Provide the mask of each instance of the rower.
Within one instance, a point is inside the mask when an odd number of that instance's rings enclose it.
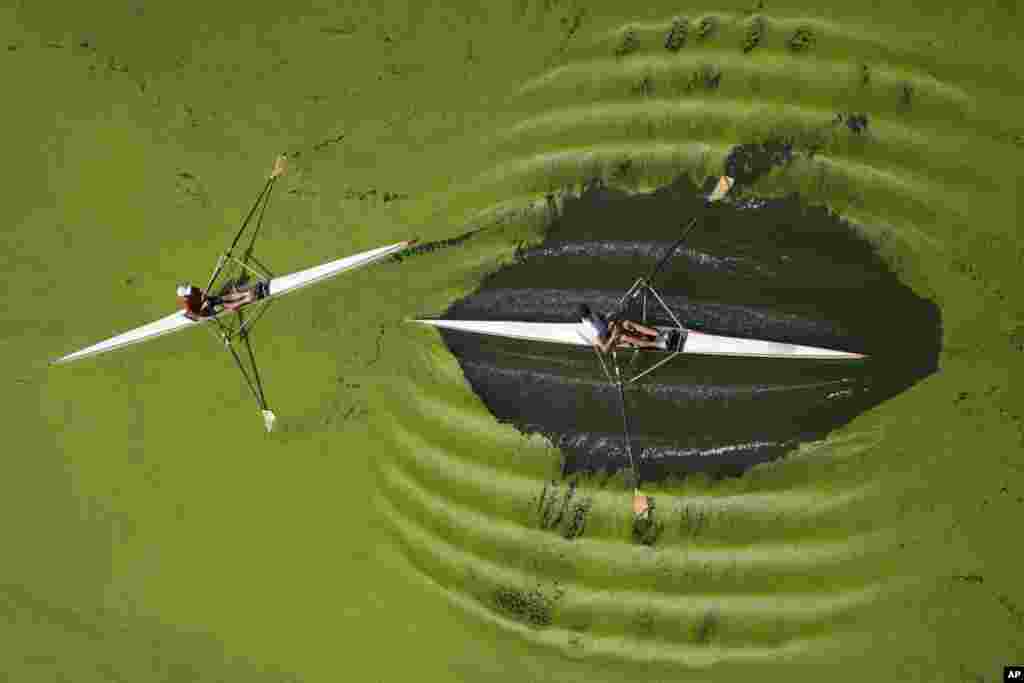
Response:
[[[612,348],[618,346],[623,347],[665,349],[665,342],[660,336],[658,330],[627,319],[608,318],[591,310],[587,304],[581,304],[578,308],[578,314],[580,319],[581,333],[603,353],[607,353]]]
[[[199,288],[189,283],[178,284],[177,290],[178,304],[184,311],[186,316],[194,320],[212,316],[217,313],[216,307],[221,306],[224,310],[234,311],[245,305],[265,297],[269,292],[268,282],[260,281],[253,288],[240,289],[233,286],[224,295],[214,296],[208,296]]]

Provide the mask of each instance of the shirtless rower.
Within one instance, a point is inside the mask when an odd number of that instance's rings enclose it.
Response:
[[[577,308],[583,334],[604,354],[616,346],[638,348],[665,349],[664,342],[659,340],[659,332],[652,328],[630,320],[609,319],[602,315],[591,310],[588,305],[582,304]]]

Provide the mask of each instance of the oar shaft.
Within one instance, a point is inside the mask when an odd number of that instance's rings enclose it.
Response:
[[[231,254],[241,238],[253,216],[260,206],[265,196],[273,185],[278,176],[271,176],[266,182],[254,203],[247,214],[239,230],[235,236],[229,248],[227,253]]]
[[[615,366],[616,378],[616,383],[618,390],[620,402],[620,410],[623,421],[624,442],[630,466],[633,472],[635,486],[639,486],[639,475],[636,468],[631,446],[630,433],[631,432],[625,394],[617,357],[613,357],[613,362]]]
[[[242,224],[231,243],[228,249],[221,258],[213,272],[204,291],[208,293],[222,271],[227,262],[231,259],[233,252],[249,224],[254,214],[264,202],[265,198],[271,189],[278,176],[272,175],[266,182],[246,216]],[[252,246],[250,243],[250,250]]]
[[[657,276],[675,253],[678,248],[685,242],[689,235],[697,224],[697,218],[693,216],[684,229],[683,234],[680,239],[669,248],[652,270],[645,281],[651,283]]]
[[[625,312],[630,305],[633,299],[642,291],[649,286],[669,261],[676,251],[685,241],[697,223],[697,218],[693,216],[687,224],[684,229],[682,237],[668,249],[666,253],[661,257],[646,277],[638,280],[634,287],[636,288],[631,295],[629,293],[624,297],[614,315],[615,316],[620,315]]]
[[[678,249],[686,240],[697,224],[698,218],[693,216],[683,229],[683,233],[679,240],[671,246],[656,264],[647,277],[640,280],[638,284],[650,286]],[[720,200],[727,194],[734,184],[734,179],[727,176],[721,176],[715,190],[705,199],[705,207],[709,207],[715,202]],[[630,303],[632,297],[626,297],[620,306],[617,314],[623,313]]]

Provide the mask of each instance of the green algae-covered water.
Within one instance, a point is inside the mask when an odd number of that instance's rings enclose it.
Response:
[[[1001,1],[954,8],[904,3],[678,5],[523,1],[485,8],[473,3],[9,3],[0,10],[0,64],[5,94],[2,349],[5,425],[0,494],[5,529],[0,578],[0,672],[11,681],[794,680],[990,681],[1024,657],[1024,599],[1019,528],[1024,515],[1023,311],[1017,293],[1023,259],[1016,202],[1024,140],[1018,6]],[[721,172],[731,149],[783,138],[794,158],[738,188],[735,201],[787,196],[836,212],[900,283],[940,312],[936,330],[902,329],[891,300],[866,296],[863,305],[897,337],[941,334],[936,368],[904,390],[742,476],[650,483],[662,527],[643,543],[631,534],[629,493],[618,477],[565,479],[552,441],[524,435],[489,412],[436,332],[403,321],[444,310],[545,234],[556,193],[598,179],[630,192],[647,192],[683,177],[695,183]],[[415,236],[431,247],[325,283],[276,305],[255,333],[261,368],[281,429],[268,437],[229,360],[204,333],[188,333],[66,367],[48,368],[50,359],[168,313],[177,280],[203,280],[281,151],[292,159],[268,211],[259,254],[279,273]]]

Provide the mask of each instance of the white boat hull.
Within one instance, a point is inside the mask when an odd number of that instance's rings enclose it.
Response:
[[[413,242],[405,241],[346,257],[304,270],[272,279],[269,284],[268,298],[276,298],[333,277],[347,271],[371,264],[407,248]],[[132,345],[191,327],[211,322],[212,318],[193,320],[184,315],[184,311],[179,311],[158,320],[95,344],[52,361],[53,364],[65,363]],[[216,317],[231,313],[229,311],[221,311]]]
[[[690,354],[741,357],[805,359],[812,360],[856,360],[867,357],[861,354],[780,342],[747,339],[707,334],[686,329],[686,337],[681,353]],[[581,335],[579,324],[573,323],[536,323],[524,322],[445,320],[422,319],[414,321],[436,327],[470,333],[525,340],[577,346],[589,346],[591,342]]]

